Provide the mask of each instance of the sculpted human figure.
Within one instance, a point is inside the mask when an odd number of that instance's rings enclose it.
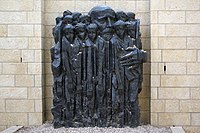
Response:
[[[81,23],[78,23],[75,27],[76,39],[75,37],[74,43],[72,49],[72,58],[73,70],[75,74],[74,80],[76,81],[76,102],[75,117],[75,121],[76,121],[78,126],[82,126],[82,112],[83,114],[82,105],[82,99],[83,85],[84,80],[85,82],[84,71],[84,66],[83,67],[82,64],[84,65],[83,61],[84,59],[83,60],[85,54],[83,50],[83,49],[85,46],[85,39],[86,35],[85,28],[85,24]]]
[[[66,113],[66,121],[65,125],[66,127],[74,125],[73,124],[74,111],[74,107],[75,101],[74,102],[75,94],[75,82],[73,78],[74,76],[72,72],[71,52],[71,51],[74,39],[74,26],[70,25],[72,24],[67,24],[63,29],[62,46],[62,58],[63,64],[62,62],[64,73],[64,77],[65,75],[64,81],[63,81],[65,89],[64,90],[66,102],[65,106],[66,105],[65,109]]]
[[[91,19],[89,15],[81,15],[79,18],[79,23],[83,23],[87,25],[89,25],[91,23]]]
[[[98,56],[97,67],[98,65],[97,72],[97,76],[98,82],[96,90],[98,102],[97,100],[97,106],[98,123],[99,126],[109,126],[112,120],[111,117],[112,108],[111,95],[112,95],[111,90],[111,72],[110,74],[111,67],[110,69],[111,58],[109,58],[110,44],[111,46],[110,39],[112,38],[113,34],[112,24],[114,23],[115,19],[115,12],[110,7],[104,6],[96,6],[90,10],[89,14],[93,23],[97,24],[99,31],[99,35],[97,39],[97,46]]]
[[[72,24],[75,25],[78,23],[79,19],[79,18],[81,15],[81,13],[77,12],[73,12],[72,15],[73,20]]]
[[[94,126],[95,122],[95,121],[97,118],[95,106],[95,96],[97,75],[97,48],[96,44],[97,34],[97,28],[98,28],[96,24],[92,23],[86,27],[87,33],[86,46],[85,45],[87,57],[85,62],[86,64],[86,70],[87,75],[86,80],[86,86],[87,100],[87,104],[86,108],[87,112],[87,122],[89,126]]]
[[[120,63],[120,57],[123,56],[124,52],[124,47],[125,29],[126,24],[124,21],[120,20],[116,21],[113,26],[115,30],[115,33],[112,39],[111,38],[112,48],[112,56],[111,58],[113,59],[112,70],[112,104],[113,110],[112,112],[113,118],[117,127],[122,127],[124,124],[124,104],[125,82],[126,84],[125,77],[124,68]]]

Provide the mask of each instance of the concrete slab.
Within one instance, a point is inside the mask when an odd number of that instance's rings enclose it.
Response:
[[[181,126],[171,126],[170,128],[172,132],[173,133],[185,133],[185,132]]]

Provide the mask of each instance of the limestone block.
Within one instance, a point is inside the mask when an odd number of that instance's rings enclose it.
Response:
[[[161,50],[151,50],[151,62],[161,62],[161,56],[162,58],[161,54]]]
[[[33,0],[5,0],[7,1],[2,1],[0,7],[1,10],[8,11],[32,11],[33,9]]]
[[[166,36],[200,36],[199,32],[200,30],[200,28],[198,24],[168,24],[170,25],[166,25]]]
[[[46,74],[46,80],[45,78],[46,82],[45,84],[48,85],[53,85],[53,78],[52,74]]]
[[[44,54],[43,50],[35,50],[35,62],[38,63],[40,62],[41,63],[44,61],[43,56],[43,52]]]
[[[6,100],[6,112],[34,112],[34,100]]]
[[[82,12],[86,12],[86,13],[90,11],[94,6],[99,5],[105,5],[105,1],[100,1],[102,0],[96,1],[86,0],[82,1],[84,0],[76,0],[75,3],[75,11]]]
[[[0,111],[1,112],[5,112],[5,100],[0,100],[0,108],[1,106]]]
[[[159,17],[158,22],[161,23],[185,23],[185,11],[159,11],[158,14],[158,19]]]
[[[0,62],[5,62],[3,63],[10,62],[15,63],[20,62],[20,50],[0,50]]]
[[[154,87],[159,87],[160,85],[160,79],[161,81],[160,76],[161,75],[151,75],[151,86]]]
[[[44,23],[47,25],[51,25],[53,26],[57,23],[55,23],[55,18],[59,16],[62,16],[62,13],[60,13],[56,12],[55,14],[54,12],[50,13],[45,12],[44,16],[45,18]],[[68,9],[64,9],[66,10]],[[63,12],[65,10],[62,11]],[[45,5],[45,7],[46,7],[46,6]],[[52,36],[51,35],[51,37],[52,37]]]
[[[136,1],[136,12],[149,12],[150,8],[149,5],[150,7],[149,2],[150,1]]]
[[[30,113],[28,114],[29,120],[29,125],[41,125],[43,122],[43,117],[42,113]]]
[[[180,111],[183,112],[199,112],[200,108],[200,100],[181,100],[180,103]]]
[[[27,74],[27,64],[25,63],[4,63],[3,66],[3,74],[15,74],[13,75],[18,74]]]
[[[34,62],[35,60],[35,51],[33,50],[22,50],[22,62]]]
[[[197,0],[186,0],[182,1],[178,0],[166,0],[166,9],[169,10],[199,10],[199,3],[198,5],[199,1]]]
[[[149,103],[150,105],[149,98],[140,98],[139,101],[140,110],[144,111],[148,111],[150,108],[150,107]]]
[[[167,72],[165,71],[164,70],[165,63],[158,63],[158,73],[161,74],[165,74]]]
[[[16,75],[16,84],[15,82],[16,86],[28,86],[29,87],[34,86],[34,76],[32,75]]]
[[[200,124],[200,113],[192,113],[191,118],[191,123],[192,125],[196,125],[199,126]]]
[[[158,49],[158,37],[151,37],[151,41],[150,45],[151,43],[151,48],[152,50],[157,49]]]
[[[140,116],[141,114],[140,118],[140,122],[145,124],[149,123],[150,119],[148,118],[150,118],[149,113],[149,111],[140,111]]]
[[[198,37],[188,37],[187,40],[187,49],[200,49],[200,38]]]
[[[200,50],[198,50],[198,62],[200,62]]]
[[[35,88],[28,88],[28,99],[39,99],[37,100],[42,99],[42,88],[38,88],[34,87]]]
[[[1,117],[0,122],[1,123],[3,123],[5,125],[28,125],[27,113],[0,113],[0,119]]]
[[[200,88],[191,88],[191,99],[200,99],[200,96],[199,98],[200,94]]]
[[[17,24],[26,23],[27,21],[27,16],[25,12],[0,12],[0,23],[3,24]],[[1,9],[2,11],[2,8],[0,8]],[[0,6],[1,7],[1,4]]]
[[[47,38],[45,39],[45,46],[44,47],[44,49],[49,51],[50,48],[53,46],[54,43],[54,39],[53,38]],[[45,60],[47,60],[45,59]],[[45,57],[46,58],[46,57]],[[48,57],[47,57],[48,58]]]
[[[166,63],[166,74],[178,74],[183,75],[181,74],[186,74],[186,63]]]
[[[142,26],[141,25],[140,30],[142,34],[142,37],[150,37],[150,26]]]
[[[35,12],[37,11],[33,12],[28,12],[28,23],[33,24],[41,24],[41,19],[42,15],[40,11]]]
[[[158,23],[158,11],[151,11],[150,14],[151,15],[150,20],[152,24]]]
[[[5,25],[0,25],[0,37],[4,37],[7,36],[7,26]]]
[[[35,112],[39,112],[42,113],[43,109],[43,104],[42,100],[35,100]]]
[[[50,98],[54,97],[53,96],[52,86],[46,86],[45,89],[45,97]]]
[[[46,28],[45,33],[45,37],[53,37],[52,34],[52,30],[54,26],[55,25],[51,26],[45,26],[45,30]]]
[[[50,50],[45,50],[44,53],[45,59],[45,63],[50,63],[51,61],[51,55]]]
[[[42,74],[42,64],[40,63],[28,63],[28,74]]]
[[[43,11],[44,13],[44,0],[34,0],[34,11]]]
[[[46,117],[45,115],[46,120],[52,120],[53,119],[53,115],[52,115],[51,111],[45,111],[45,113]]]
[[[0,74],[2,74],[3,68],[3,63],[0,63]]]
[[[8,25],[8,36],[14,36],[19,37],[19,36],[23,37],[27,37],[34,36],[33,25]]]
[[[140,94],[139,93],[139,98],[149,98],[150,96],[150,88],[148,87],[142,87],[142,90]]]
[[[150,75],[149,74],[145,74],[144,76],[143,74],[143,79],[142,86],[145,87],[149,87],[150,83]]]
[[[151,47],[150,42],[151,44],[150,39],[151,38],[141,38],[142,42],[143,49],[146,51],[150,51]]]
[[[190,97],[190,92],[189,88],[159,88],[158,91],[158,98],[161,99],[178,99],[176,100],[181,99],[189,99]]]
[[[163,75],[161,77],[161,86],[166,87],[175,87],[173,86],[180,87],[199,87],[200,85],[200,76],[184,75],[180,76],[182,75],[171,76]]]
[[[45,1],[45,12],[61,12],[61,13],[66,10],[69,10],[73,12],[75,8],[75,1]],[[78,11],[80,10],[75,10]]]
[[[53,99],[51,98],[45,98],[45,102],[46,106],[45,104],[46,110],[50,111],[53,106]]]
[[[195,62],[196,60],[196,51],[194,50],[163,50],[163,56],[162,54],[163,62],[178,62],[176,63],[181,62],[185,62],[183,63],[188,62]]]
[[[186,23],[200,23],[200,11],[186,11]]]
[[[151,100],[151,112],[155,113],[156,112],[165,112],[165,100]]]
[[[187,133],[200,133],[200,126],[192,126],[194,125],[190,126],[191,125],[187,126],[183,126],[183,127],[186,132]]]
[[[156,126],[158,125],[158,113],[152,113],[151,111],[151,118],[150,116],[151,120],[151,125]]]
[[[165,0],[153,0],[155,1],[151,1],[150,4],[150,10],[165,10]]]
[[[168,125],[190,125],[190,113],[159,113],[158,119],[159,121],[159,125],[163,125],[161,126]]]
[[[41,49],[42,47],[42,38],[40,37],[32,37],[34,38],[29,38],[29,49]]]
[[[43,76],[45,75],[35,75],[35,86],[38,87],[44,86],[44,77]]]
[[[37,37],[44,37],[45,32],[45,28],[44,25],[41,25],[37,24],[35,25],[34,26],[34,36]],[[42,19],[42,21],[43,21],[43,20]]]
[[[186,38],[184,37],[160,37],[159,40],[159,48],[162,49],[186,49]]]
[[[157,74],[158,74],[158,63],[151,63],[151,73],[152,75]]]
[[[179,106],[179,100],[166,100],[165,103],[165,112],[179,112],[180,111]]]
[[[0,99],[27,99],[27,88],[23,87],[24,88],[20,87],[19,88],[17,87],[12,87],[14,88],[10,87],[3,87],[5,88],[0,88]]]
[[[28,47],[28,38],[0,38],[0,48],[3,49],[27,49]],[[1,29],[1,25],[0,27]]]
[[[165,25],[163,24],[151,24],[151,36],[165,36]]]
[[[144,63],[143,66],[143,74],[150,74],[150,70],[151,72],[150,68],[151,70],[150,65],[152,64],[148,63]]]
[[[140,24],[141,26],[146,25],[150,25],[150,13],[146,12],[137,12],[135,17],[137,18],[135,19],[140,19]]]
[[[200,63],[188,63],[187,66],[187,74],[200,74],[200,69],[199,71],[200,66]]]
[[[15,82],[14,75],[0,75],[0,83],[1,87],[7,86],[10,87],[15,85],[14,82]]]
[[[123,1],[117,0],[115,1],[106,1],[106,5],[112,7],[113,10],[117,11],[121,10],[119,11],[128,11],[131,12],[129,11],[134,12],[136,11],[136,5],[135,7],[136,3],[135,1]]]
[[[158,92],[157,88],[151,88],[151,99],[157,99],[158,97]]]

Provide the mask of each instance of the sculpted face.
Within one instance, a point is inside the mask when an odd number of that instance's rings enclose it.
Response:
[[[106,40],[110,40],[111,36],[112,38],[113,32],[112,28],[114,21],[115,23],[115,14],[114,10],[109,7],[105,6],[95,6],[97,7],[92,8],[90,12],[89,13],[91,17],[91,21],[96,24],[97,24],[98,27],[100,31],[100,36]]]
[[[114,25],[116,35],[120,38],[123,39],[125,34],[125,22],[121,20],[118,20]]]
[[[97,25],[95,24],[91,24],[87,26],[87,30],[88,38],[92,41],[94,41],[96,39],[97,35]]]
[[[136,23],[134,22],[130,22],[129,24],[128,22],[127,29],[127,33],[131,38],[135,38],[136,27]]]
[[[74,38],[74,27],[70,24],[69,24],[65,26],[63,30],[64,31],[64,35],[68,40],[69,41],[72,43]]]
[[[78,23],[75,27],[76,33],[78,37],[82,40],[84,40],[86,35],[86,34],[85,30],[86,32],[85,28],[85,24],[81,23]]]

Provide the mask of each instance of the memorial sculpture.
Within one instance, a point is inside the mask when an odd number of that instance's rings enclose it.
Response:
[[[142,50],[140,27],[140,21],[135,18],[135,14],[131,12],[126,13],[122,11],[116,12],[111,8],[107,6],[96,6],[90,10],[88,14],[84,15],[78,12],[73,13],[67,10],[63,12],[63,17],[56,17],[56,26],[53,28],[54,44],[51,50],[51,64],[54,82],[53,87],[53,102],[52,113],[54,118],[53,123],[54,128],[65,127],[86,127],[90,126],[109,127],[122,127],[126,126],[135,127],[139,125],[139,120],[140,112],[139,108],[138,95],[141,91],[142,75],[142,65],[146,60],[146,52]]]

